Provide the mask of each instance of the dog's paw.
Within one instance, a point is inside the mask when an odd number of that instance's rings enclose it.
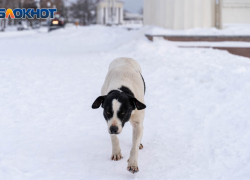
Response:
[[[128,168],[127,166],[127,170],[132,173],[134,174],[135,173],[139,172],[139,168],[136,166],[129,166]]]
[[[134,161],[133,164],[128,158],[128,165],[127,170],[132,173],[134,174],[135,173],[139,172],[139,170],[137,162]]]
[[[121,151],[117,153],[112,153],[111,158],[111,160],[117,161],[123,158],[122,153],[121,155]]]
[[[141,143],[139,147],[140,150],[143,149],[143,145]]]

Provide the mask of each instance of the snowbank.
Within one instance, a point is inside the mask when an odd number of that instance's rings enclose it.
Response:
[[[250,36],[250,25],[248,24],[236,24],[238,25],[232,24],[227,24],[229,25],[225,25],[223,29],[221,30],[214,28],[197,28],[185,30],[174,30],[162,28],[163,27],[150,26],[150,28],[147,32],[146,30],[146,34],[151,35],[181,35],[190,36],[194,35],[203,36]]]
[[[48,33],[40,33],[36,31],[28,36],[19,35],[1,38],[0,45],[0,179],[26,180],[107,179],[133,179],[210,180],[214,179],[227,180],[248,180],[250,176],[250,115],[249,111],[250,97],[250,59],[232,55],[224,51],[209,49],[180,49],[170,42],[159,40],[150,43],[143,35],[148,29],[144,28],[139,31],[127,31],[120,28],[96,26],[91,27],[68,28]],[[111,143],[106,124],[102,114],[102,109],[92,110],[91,105],[100,92],[109,64],[113,59],[124,56],[134,58],[140,63],[147,88],[146,95],[146,115],[144,123],[144,135],[142,141],[144,148],[139,155],[139,163],[140,173],[133,175],[126,170],[127,161],[132,143],[132,132],[130,124],[126,124],[122,133],[119,137],[124,160],[114,162],[110,160],[111,152]],[[13,51],[13,43],[17,48]]]

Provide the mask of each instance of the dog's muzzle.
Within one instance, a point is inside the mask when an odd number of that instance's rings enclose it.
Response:
[[[110,129],[110,134],[118,134],[118,127],[116,126],[111,126]]]

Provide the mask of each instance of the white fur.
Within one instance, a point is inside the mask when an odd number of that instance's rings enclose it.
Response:
[[[118,128],[118,132],[117,132],[118,134],[121,133],[122,129],[122,123],[117,116],[117,113],[120,108],[121,104],[118,100],[114,99],[112,102],[113,111],[114,113],[113,117],[109,120],[108,119],[107,125],[108,123],[108,130],[110,134],[110,127],[113,126],[117,126]]]
[[[111,62],[106,78],[101,91],[101,95],[106,95],[112,90],[118,90],[122,86],[126,86],[132,91],[134,95],[140,102],[144,103],[144,86],[143,81],[141,75],[141,69],[139,64],[135,60],[128,58],[118,58]],[[143,123],[145,112],[145,110],[140,110],[140,111],[136,109],[132,114],[130,120],[129,120],[133,127],[133,143],[128,162],[128,169],[134,170],[138,169],[138,155],[139,147],[141,142],[143,131]],[[111,135],[112,147],[113,147],[112,156],[113,158],[117,156],[122,156],[119,144],[119,141],[116,135]],[[117,103],[113,101],[114,106],[118,107]],[[112,124],[115,120],[113,122],[109,122]],[[118,158],[114,160],[119,160]]]

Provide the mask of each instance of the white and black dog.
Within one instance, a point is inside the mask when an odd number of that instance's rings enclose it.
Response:
[[[141,68],[139,64],[134,60],[129,58],[118,58],[111,62],[106,78],[101,91],[101,96],[97,98],[94,102],[92,106],[93,109],[98,109],[102,104],[103,110],[104,108],[103,115],[107,122],[108,128],[108,132],[110,133],[112,144],[112,154],[111,159],[117,161],[124,157],[122,156],[118,138],[116,134],[120,134],[126,122],[130,121],[133,127],[133,143],[132,147],[128,161],[128,166],[127,168],[130,172],[135,173],[139,171],[138,164],[138,151],[143,148],[141,141],[143,133],[143,123],[145,112],[144,98],[145,88],[145,83],[143,78],[141,74]]]

